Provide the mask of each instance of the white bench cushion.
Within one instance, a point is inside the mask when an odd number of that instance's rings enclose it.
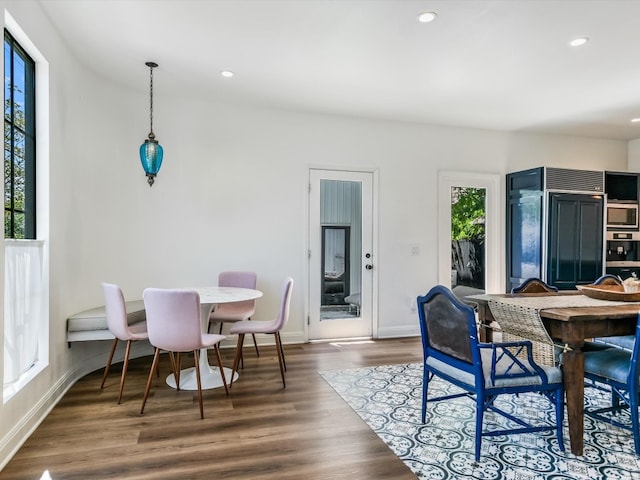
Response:
[[[106,311],[104,306],[102,306],[74,314],[67,319],[67,342],[77,341],[98,340],[113,339],[114,337],[108,329],[106,317]],[[126,307],[128,322],[131,325],[144,321],[146,318],[143,300],[130,301],[125,303]]]

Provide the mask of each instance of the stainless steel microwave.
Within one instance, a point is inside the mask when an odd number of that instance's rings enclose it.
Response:
[[[638,229],[639,222],[638,221],[638,204],[614,203],[608,203],[606,210],[606,224],[608,229]]]

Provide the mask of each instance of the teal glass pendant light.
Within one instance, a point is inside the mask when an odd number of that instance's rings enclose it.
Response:
[[[141,162],[146,175],[150,187],[154,184],[155,178],[161,168],[163,157],[163,148],[155,138],[153,131],[153,68],[158,67],[158,64],[153,62],[144,63],[150,68],[150,132],[139,150]]]

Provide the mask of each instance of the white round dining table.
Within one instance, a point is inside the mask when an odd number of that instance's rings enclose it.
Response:
[[[218,304],[252,300],[262,297],[263,293],[259,290],[233,287],[195,287],[186,289],[197,291],[200,297],[200,318],[203,332],[208,332],[209,318],[212,311]],[[218,367],[209,365],[207,353],[207,349],[200,349],[199,362],[202,389],[210,389],[224,386]],[[197,381],[195,367],[180,370],[180,389],[187,390],[197,390]],[[226,381],[229,384],[238,379],[238,372],[231,378],[232,369],[224,367]],[[171,388],[176,388],[175,378],[172,372],[165,381]]]

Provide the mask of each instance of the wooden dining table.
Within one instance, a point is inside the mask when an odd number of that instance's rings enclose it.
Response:
[[[551,305],[547,308],[540,308],[539,315],[551,338],[568,346],[563,356],[563,373],[571,452],[576,455],[583,455],[584,415],[584,357],[583,348],[585,341],[597,337],[613,336],[634,334],[640,309],[640,303],[622,302],[603,302],[597,306],[572,306],[560,307]],[[479,334],[481,341],[489,342],[493,341],[493,329],[491,325],[495,320],[489,307],[489,301],[496,298],[571,295],[581,295],[577,291],[562,291],[555,294],[547,293],[525,294],[483,294],[464,297],[467,301],[477,304],[479,327]]]

